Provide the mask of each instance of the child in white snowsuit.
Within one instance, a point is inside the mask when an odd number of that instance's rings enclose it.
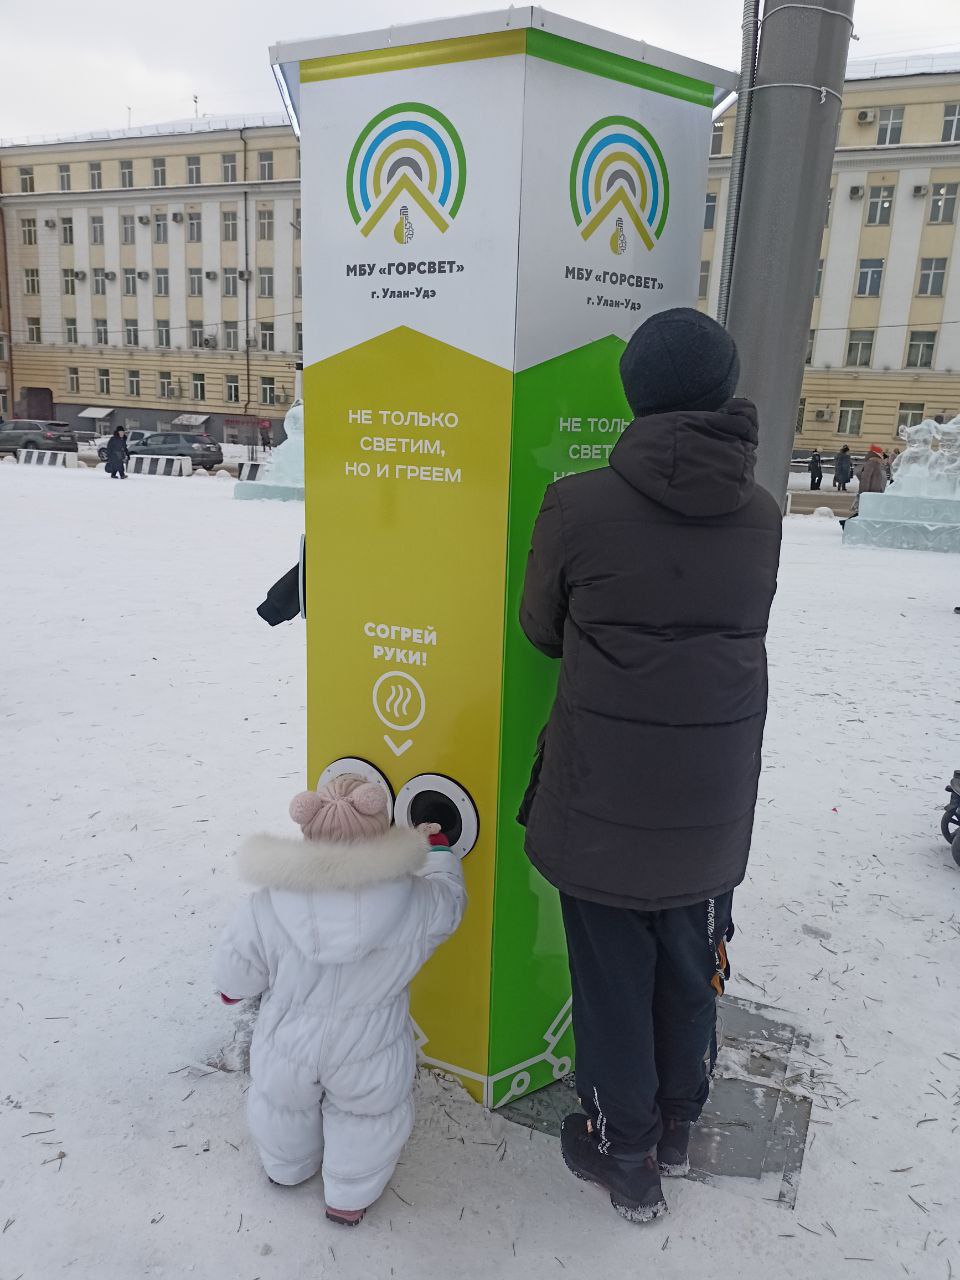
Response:
[[[226,1002],[264,994],[252,1042],[248,1121],[267,1174],[276,1183],[294,1186],[322,1170],[328,1218],[355,1226],[386,1187],[414,1123],[415,1042],[409,1015],[409,983],[433,951],[458,928],[467,901],[461,867],[436,826],[413,830],[391,827],[384,788],[349,774],[290,802],[291,817],[302,826],[304,841],[263,835],[252,839],[239,852],[242,878],[259,887],[226,930],[215,957],[216,981]]]

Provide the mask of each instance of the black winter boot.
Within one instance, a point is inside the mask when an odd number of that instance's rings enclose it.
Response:
[[[575,1113],[564,1118],[561,1129],[561,1152],[568,1168],[577,1178],[597,1184],[609,1193],[612,1205],[621,1216],[632,1222],[649,1222],[668,1211],[661,1187],[655,1151],[651,1151],[639,1162],[627,1162],[602,1152],[597,1136],[585,1114]]]
[[[657,1158],[661,1174],[668,1177],[683,1177],[689,1172],[690,1166],[688,1151],[691,1123],[672,1119],[665,1119],[663,1133],[657,1148]]]

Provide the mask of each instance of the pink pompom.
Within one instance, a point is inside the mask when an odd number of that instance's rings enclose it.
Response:
[[[322,801],[316,792],[304,791],[296,795],[290,802],[289,813],[293,821],[302,827],[312,821],[321,806]]]
[[[349,801],[359,813],[369,816],[374,816],[383,812],[387,809],[387,797],[383,788],[375,783],[367,783],[358,787],[349,794]]]

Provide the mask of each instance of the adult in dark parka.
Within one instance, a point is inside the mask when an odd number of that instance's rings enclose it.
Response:
[[[849,447],[845,444],[837,455],[835,463],[835,485],[839,491],[845,492],[853,474],[853,465]]]
[[[121,426],[116,428],[106,447],[106,459],[105,468],[112,478],[126,478],[125,467],[129,454],[127,447],[125,429]]]
[[[664,1211],[659,1172],[686,1172],[689,1131],[709,1094],[706,1063],[715,1029],[715,1000],[727,971],[725,945],[732,933],[732,891],[744,878],[751,839],[767,698],[765,637],[779,560],[782,514],[772,497],[753,483],[758,417],[750,401],[732,399],[740,371],[735,344],[718,324],[693,310],[677,309],[653,316],[633,335],[619,366],[635,419],[612,451],[609,467],[563,479],[548,488],[533,536],[521,610],[522,625],[532,644],[561,663],[558,689],[526,818],[526,852],[539,871],[560,891],[572,979],[578,1091],[585,1114],[566,1117],[562,1135],[563,1156],[573,1171],[603,1185],[624,1217],[643,1221]]]

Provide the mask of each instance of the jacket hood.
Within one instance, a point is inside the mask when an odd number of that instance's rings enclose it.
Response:
[[[246,841],[238,851],[237,866],[242,880],[269,891],[276,915],[300,952],[319,963],[347,963],[379,948],[403,920],[413,889],[411,877],[425,865],[429,844],[419,832],[394,827],[384,835],[371,840],[351,843],[316,841],[260,834]]]
[[[748,400],[736,399],[716,411],[674,411],[637,419],[628,427],[610,455],[610,466],[631,486],[659,504],[691,517],[707,517],[731,513],[746,505],[755,491],[754,470],[758,433],[756,407]]]

